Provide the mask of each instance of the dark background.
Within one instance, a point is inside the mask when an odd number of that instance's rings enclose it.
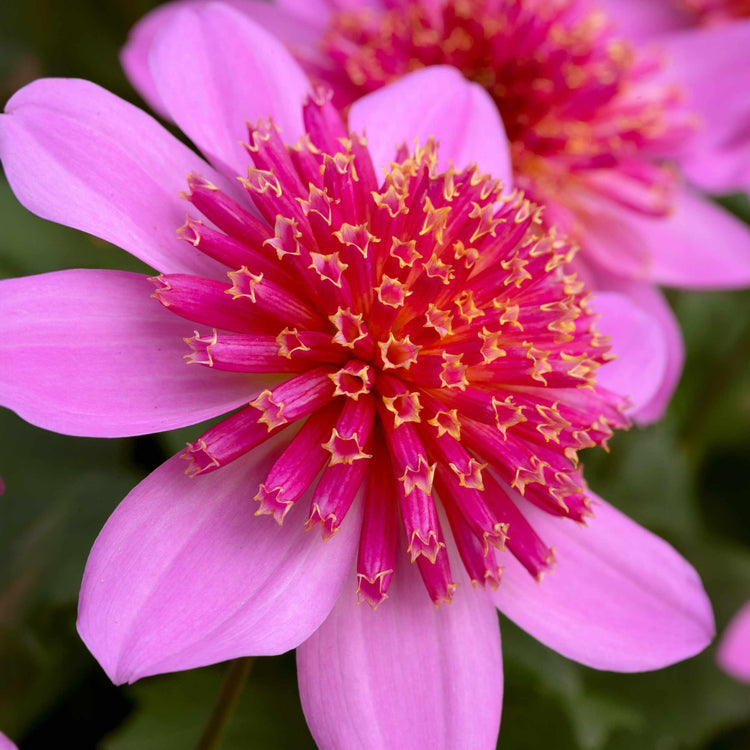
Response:
[[[110,512],[133,485],[201,429],[126,440],[96,440],[59,436],[27,425],[9,411],[0,409],[0,472],[7,488],[0,500],[0,727],[26,750],[54,747],[65,741],[82,750],[181,750],[195,745],[220,686],[225,665],[147,679],[131,687],[114,688],[77,637],[74,626],[77,592],[88,549]],[[591,487],[673,544],[698,567],[714,605],[719,629],[750,595],[750,292],[668,293],[685,332],[689,358],[683,380],[664,422],[644,430],[634,429],[613,439],[610,454],[589,452],[584,458]],[[715,647],[689,662],[649,675],[616,675],[583,668],[546,649],[505,620],[503,624],[506,694],[500,743],[502,750],[737,750],[750,748],[750,687],[734,682],[715,667]],[[40,75],[89,78],[130,100],[139,102],[118,66],[117,54],[131,25],[154,4],[145,0],[8,0],[0,5],[0,98],[3,102],[20,86]],[[137,262],[99,240],[33,217],[21,208],[0,176],[0,278],[74,267],[140,268]],[[258,659],[222,747],[226,750],[270,750],[314,748],[298,702],[293,654]],[[724,198],[728,207],[750,221],[750,206],[743,196]]]

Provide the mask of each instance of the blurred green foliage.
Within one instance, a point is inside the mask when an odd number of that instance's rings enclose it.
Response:
[[[180,750],[195,745],[220,686],[224,665],[149,679],[132,687],[113,688],[75,634],[75,603],[86,554],[103,522],[129,488],[197,431],[128,440],[92,440],[59,436],[29,426],[7,410],[0,410],[0,473],[7,486],[0,507],[0,727],[27,750],[46,749],[67,740],[80,750]],[[666,538],[695,563],[713,600],[719,629],[750,595],[750,508],[747,485],[750,462],[750,292],[669,294],[684,329],[688,353],[685,375],[666,419],[659,425],[616,436],[610,454],[592,452],[585,457],[590,486],[648,527]],[[750,688],[734,682],[715,667],[713,648],[691,661],[652,674],[620,675],[585,669],[548,650],[509,623],[503,622],[506,693],[500,744],[502,750],[739,750],[750,747]],[[87,77],[137,103],[119,67],[116,56],[131,24],[154,4],[145,0],[8,0],[0,6],[0,95],[4,100],[18,87],[40,75]],[[0,182],[0,278],[72,267],[139,268],[120,250],[87,236],[32,217],[17,204],[5,182]],[[297,697],[293,655],[258,660],[222,746],[226,750],[277,750],[314,748]],[[724,204],[750,221],[750,205],[744,197],[733,196]]]

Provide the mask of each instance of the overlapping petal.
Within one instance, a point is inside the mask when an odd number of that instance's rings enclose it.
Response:
[[[740,288],[750,284],[750,228],[723,209],[688,189],[684,189],[677,195],[672,213],[666,220],[653,221],[645,217],[635,217],[630,227],[649,247],[651,258],[649,277],[655,282],[669,286],[698,289]]]
[[[231,176],[246,174],[250,160],[243,144],[248,140],[247,123],[272,115],[286,143],[293,143],[302,133],[301,102],[311,86],[301,69],[281,43],[242,13],[227,5],[212,4],[179,11],[158,31],[149,55],[149,64],[158,96],[168,114],[212,162]]]
[[[590,213],[584,248],[611,273],[629,279],[692,289],[710,289],[741,288],[750,284],[750,228],[723,209],[685,187],[677,193],[673,209],[669,216],[655,218],[633,212],[589,196]]]
[[[599,0],[609,18],[615,22],[619,31],[648,48],[658,48],[667,63],[662,75],[663,80],[679,89],[698,118],[698,130],[679,159],[680,165],[692,183],[709,192],[723,193],[735,190],[750,190],[750,136],[748,129],[750,114],[750,19],[728,19],[724,22],[701,23],[696,13],[672,3],[643,0]]]
[[[214,474],[190,479],[184,474],[185,462],[176,455],[139,484],[118,507],[97,538],[87,564],[81,590],[78,627],[83,640],[115,683],[131,682],[147,675],[191,668],[249,654],[277,654],[295,647],[318,627],[330,611],[343,586],[355,554],[359,528],[356,508],[329,543],[322,542],[319,534],[304,532],[305,502],[299,501],[280,528],[271,518],[254,516],[253,496],[279,450],[269,447],[244,457]]]
[[[619,31],[631,38],[638,39],[647,39],[657,35],[688,27],[694,19],[687,9],[680,8],[679,3],[660,0],[597,0],[597,4],[606,12],[608,18],[616,23]]]
[[[353,587],[346,589],[327,620],[297,651],[300,694],[308,723],[320,750],[379,750],[383,748],[453,750],[488,750],[495,747],[502,701],[502,667],[499,629],[495,609],[483,592],[475,594],[468,583],[461,586],[452,603],[436,608],[429,599],[415,566],[402,559],[387,598],[377,610],[357,605]]]
[[[263,386],[248,375],[214,372],[204,367],[187,365],[183,356],[189,351],[182,339],[192,334],[192,324],[175,316],[150,296],[154,287],[141,275],[117,271],[71,270],[0,281],[0,314],[4,323],[4,334],[0,343],[0,402],[33,424],[67,434],[108,437],[142,434],[194,424],[247,403]]]
[[[492,597],[501,611],[537,639],[567,657],[599,669],[634,672],[660,668],[695,655],[707,646],[714,634],[714,621],[710,604],[697,573],[681,555],[666,542],[640,526],[600,499],[595,498],[594,517],[585,528],[553,517],[524,503],[524,513],[544,541],[555,549],[558,566],[537,584],[508,553],[500,564],[506,564],[501,585]]]
[[[211,4],[212,0],[177,0],[157,7],[138,22],[132,29],[120,57],[122,65],[131,83],[153,110],[168,118],[169,114],[157,91],[149,61],[149,56],[155,39],[163,28],[170,23],[179,12],[186,9],[201,9]],[[299,8],[284,9],[281,4],[251,0],[222,0],[224,4],[246,14],[256,22],[290,45],[305,48],[313,47],[320,29],[320,14],[313,13],[308,20],[303,11],[313,4],[307,1]],[[328,10],[328,5],[322,1],[321,6]]]
[[[678,384],[681,376],[685,358],[685,350],[679,323],[664,296],[655,286],[642,282],[632,281],[598,270],[596,274],[596,286],[602,289],[611,290],[626,296],[650,317],[651,325],[658,327],[665,351],[666,360],[659,385],[651,398],[636,405],[630,415],[637,423],[644,425],[650,424],[662,418]]]
[[[592,307],[600,316],[598,327],[602,334],[611,337],[611,353],[617,357],[600,368],[597,375],[598,384],[618,394],[629,397],[636,412],[652,400],[663,383],[668,364],[668,347],[661,328],[655,325],[653,317],[623,294],[601,292],[594,295]]]
[[[750,191],[750,18],[727,23],[692,29],[658,37],[657,42],[668,53],[671,64],[668,72],[687,90],[689,105],[699,118],[699,127],[696,137],[680,160],[690,180],[699,187],[710,192]]]
[[[156,89],[149,63],[149,55],[155,38],[164,26],[182,10],[205,6],[208,0],[177,0],[173,2],[169,2],[155,8],[136,23],[129,33],[128,39],[120,54],[120,62],[130,82],[153,111],[166,118],[170,117]]]
[[[234,0],[231,5],[240,11],[245,13],[253,20],[300,54],[309,55],[314,54],[313,49],[324,26],[330,7],[328,3],[321,2],[320,7],[316,7],[317,3],[312,0],[305,0],[301,2],[267,2],[263,0]]]
[[[722,669],[736,679],[750,683],[750,603],[746,603],[731,621],[721,640],[717,655],[717,660]]]
[[[289,12],[299,15],[312,24],[318,24],[322,29],[333,11],[341,9],[346,10],[355,10],[367,6],[382,7],[380,0],[276,0],[276,5]]]
[[[468,83],[454,67],[434,66],[405,76],[394,83],[356,101],[350,109],[349,126],[353,132],[365,132],[375,166],[384,166],[394,159],[396,147],[402,144],[412,147],[416,139],[423,145],[431,135],[439,142],[438,169],[446,170],[451,160],[457,168],[463,168],[472,162],[478,163],[482,170],[503,181],[507,185],[512,185],[512,170],[507,137],[497,109],[488,94],[479,86]]]
[[[222,275],[221,267],[178,238],[174,230],[183,223],[187,204],[179,198],[188,172],[195,171],[233,193],[235,188],[155,121],[152,117],[91,82],[72,79],[39,79],[19,91],[7,102],[5,115],[0,116],[0,155],[7,178],[16,196],[26,208],[44,218],[83,230],[117,245],[161,271],[194,273],[211,276]]]

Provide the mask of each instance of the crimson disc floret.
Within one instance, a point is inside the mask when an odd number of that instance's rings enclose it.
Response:
[[[382,178],[378,177],[363,137],[347,132],[328,95],[318,93],[304,107],[305,136],[287,147],[271,121],[249,127],[248,154],[253,164],[241,181],[250,201],[244,206],[198,175],[190,175],[187,197],[195,211],[179,231],[181,237],[228,268],[225,282],[176,273],[155,278],[157,300],[201,327],[188,342],[188,364],[239,373],[277,373],[278,381],[256,395],[247,405],[197,438],[183,453],[195,482],[290,427],[290,437],[255,493],[258,514],[272,515],[280,524],[294,503],[308,503],[308,527],[320,526],[326,539],[338,530],[359,495],[363,513],[357,568],[360,598],[375,606],[386,597],[402,539],[434,602],[450,601],[455,587],[446,544],[447,529],[473,582],[497,586],[501,576],[494,550],[508,548],[533,575],[539,577],[553,564],[553,554],[525,518],[516,502],[529,502],[554,515],[581,522],[591,513],[577,454],[580,449],[605,443],[614,428],[626,426],[623,400],[596,386],[595,370],[608,359],[608,342],[597,333],[582,283],[565,269],[575,249],[564,238],[544,229],[539,210],[519,193],[503,193],[503,186],[475,166],[438,172],[436,143],[400,148]]]

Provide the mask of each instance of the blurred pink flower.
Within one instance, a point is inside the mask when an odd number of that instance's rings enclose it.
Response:
[[[180,11],[163,25],[149,55],[150,71],[163,108],[207,158],[205,162],[142,112],[85,80],[39,80],[16,93],[0,120],[0,153],[9,182],[22,203],[40,216],[88,231],[129,251],[158,270],[156,278],[116,271],[72,270],[0,282],[2,320],[0,401],[34,424],[73,435],[130,436],[193,424],[240,407],[141,482],[116,509],[93,546],[82,584],[78,631],[113,681],[120,683],[251,654],[277,654],[296,647],[304,712],[320,748],[493,748],[501,716],[502,668],[497,609],[558,652],[595,668],[630,671],[659,668],[701,651],[714,635],[711,607],[695,570],[671,547],[587,491],[576,455],[626,424],[620,386],[636,381],[644,399],[655,389],[666,352],[649,334],[648,319],[622,295],[602,294],[590,303],[582,283],[565,270],[572,251],[566,240],[542,227],[537,210],[517,193],[503,193],[500,180],[510,181],[509,151],[496,110],[484,91],[445,66],[422,70],[351,105],[347,125],[275,39],[225,4]],[[608,347],[594,326],[593,305],[614,333],[620,360],[609,361]],[[470,164],[480,157],[491,178]]]
[[[665,61],[664,76],[673,78],[681,83],[687,93],[687,104],[698,116],[697,132],[685,149],[676,156],[690,182],[707,191],[717,193],[736,191],[750,192],[750,3],[746,0],[599,0],[623,32],[645,49],[662,54]]]
[[[0,731],[0,750],[18,750],[17,746],[5,735]]]
[[[727,627],[719,643],[717,654],[717,660],[719,665],[723,670],[736,679],[750,684],[750,601],[738,611]]]
[[[750,230],[732,215],[699,196],[674,172],[673,160],[699,151],[693,144],[695,121],[682,100],[682,67],[674,71],[674,81],[664,73],[660,57],[644,51],[637,53],[617,38],[610,23],[585,0],[528,0],[522,3],[497,0],[281,0],[274,4],[237,0],[230,4],[269,28],[293,50],[312,78],[332,85],[340,107],[424,65],[451,64],[487,89],[495,100],[509,136],[516,185],[545,207],[544,222],[570,234],[583,250],[573,265],[592,288],[623,292],[651,316],[669,352],[661,383],[651,399],[632,412],[637,422],[651,422],[662,416],[681,374],[684,354],[678,323],[655,284],[691,288],[743,287],[750,283]],[[181,8],[204,4],[196,0],[163,5],[136,25],[123,54],[123,63],[133,83],[154,108],[168,116],[149,64],[152,44],[163,24]],[[722,92],[722,104],[713,110],[728,123],[745,102],[742,65],[722,73],[720,84],[711,79],[713,90]],[[703,68],[704,53],[693,56],[696,68]]]

